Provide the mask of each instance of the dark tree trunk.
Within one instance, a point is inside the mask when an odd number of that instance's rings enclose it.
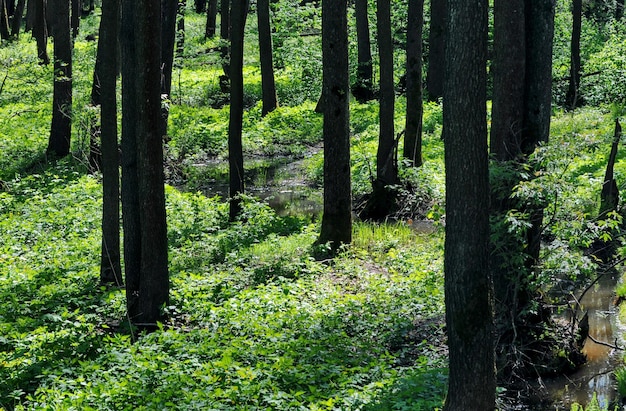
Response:
[[[195,10],[198,14],[202,13],[206,10],[207,6],[207,0],[194,0],[195,6]]]
[[[498,161],[507,161],[517,159],[521,154],[521,139],[524,115],[524,104],[526,55],[524,0],[495,0],[494,7],[494,42],[493,75],[493,92],[492,121],[490,139],[490,151]]]
[[[71,0],[71,19],[72,37],[75,38],[78,36],[80,21],[81,16],[82,12],[82,0]]]
[[[423,16],[423,0],[409,0],[408,9],[407,41],[406,86],[406,115],[404,145],[404,149],[403,156],[412,162],[412,165],[418,167],[422,165],[422,116],[423,112],[422,89],[422,38]]]
[[[100,61],[99,79],[101,94],[101,134],[103,205],[102,228],[102,247],[100,271],[100,282],[119,285],[123,283],[122,279],[120,249],[120,211],[119,198],[120,194],[119,173],[119,161],[117,119],[117,95],[116,90],[117,68],[117,50],[119,31],[119,0],[103,0],[98,49],[103,49],[98,55],[108,57]]]
[[[174,57],[174,52],[176,37],[176,25],[178,4],[178,0],[161,0],[161,22],[162,26],[161,35],[161,95],[170,100]],[[160,135],[163,136],[167,135],[167,128],[169,112],[168,104],[163,104],[161,110]]]
[[[429,37],[429,50],[428,61],[427,84],[427,96],[429,101],[436,101],[443,96],[444,72],[445,59],[444,56],[445,32],[447,10],[446,5],[448,0],[431,0],[431,15]]]
[[[36,40],[38,52],[38,57],[41,63],[45,65],[49,64],[50,60],[47,51],[48,34],[46,16],[46,10],[47,0],[33,0],[33,36]]]
[[[56,157],[63,157],[69,154],[70,149],[72,111],[72,42],[70,26],[70,0],[60,0],[55,3],[55,19],[53,23],[54,41],[54,79],[53,102],[53,112],[50,137],[46,154]]]
[[[358,101],[363,103],[374,98],[373,81],[373,67],[371,49],[369,25],[368,12],[368,0],[355,0],[355,7],[356,26],[357,36],[358,62],[356,83],[352,90],[355,97]]]
[[[22,20],[26,3],[26,0],[18,0],[16,8],[13,17],[11,28],[11,34],[14,38],[18,38],[21,27]]]
[[[614,136],[610,154],[608,161],[601,192],[601,202],[599,215],[599,219],[606,219],[609,213],[617,210],[619,202],[619,190],[614,175],[614,166],[617,156],[618,149],[621,138],[621,126],[618,119],[615,119],[615,125]]]
[[[137,324],[154,326],[156,322],[162,320],[164,315],[161,309],[169,303],[169,282],[167,229],[165,204],[162,137],[160,132],[161,102],[161,22],[161,0],[137,0],[136,42],[138,68],[137,73],[137,103],[139,116],[137,120],[137,161],[138,165],[141,245],[140,279]]]
[[[0,0],[0,38],[1,38],[6,40],[10,38],[9,24],[7,7],[6,0]]]
[[[455,63],[446,65],[443,114],[446,174],[446,229],[444,257],[446,318],[449,353],[449,385],[444,410],[495,410],[495,367],[492,283],[489,273],[489,196],[486,109],[488,6],[488,0],[470,2],[462,0],[448,0],[448,28],[446,32],[446,61]]]
[[[322,1],[323,96],[324,100],[324,177],[324,209],[320,236],[317,242],[321,244],[330,243],[332,250],[336,251],[341,244],[347,244],[351,242],[352,229],[351,210],[350,140],[349,131],[349,85],[348,62],[347,7],[347,0],[337,0],[332,2]]]
[[[262,102],[263,100],[262,115],[264,116],[268,113],[276,109],[278,105],[276,91],[274,74],[272,42],[270,20],[270,9],[269,0],[257,0],[258,31],[259,35],[259,47],[262,82]]]
[[[233,1],[232,6],[231,59],[230,68],[231,91],[230,96],[231,103],[230,108],[229,131],[228,143],[229,149],[229,168],[230,182],[229,186],[230,202],[230,220],[234,221],[241,212],[241,201],[239,197],[244,191],[244,177],[242,135],[243,109],[243,99],[244,95],[243,72],[244,33],[248,4],[247,0]]]
[[[396,145],[394,130],[395,86],[393,76],[393,48],[391,28],[390,0],[378,0],[377,11],[378,42],[380,65],[380,108],[379,113],[380,127],[379,144],[377,154],[377,180],[384,186],[398,183],[397,182]]]
[[[139,305],[141,251],[140,217],[139,188],[137,154],[137,134],[136,125],[139,115],[139,109],[136,104],[137,96],[136,74],[138,65],[136,51],[135,27],[137,23],[135,10],[137,6],[135,0],[122,0],[122,20],[120,32],[122,63],[121,67],[122,75],[122,161],[121,194],[123,225],[123,243],[127,309],[128,315],[131,322],[137,321],[141,312]]]
[[[573,0],[572,5],[572,18],[573,20],[571,40],[570,69],[570,74],[568,88],[566,95],[566,107],[572,110],[579,106],[581,101],[579,90],[581,75],[580,71],[581,69],[580,42],[581,38],[582,20],[582,0]]]
[[[530,155],[535,149],[539,143],[548,141],[550,125],[552,94],[552,49],[554,32],[555,0],[526,0],[526,45],[527,43],[525,102],[524,125],[522,135],[522,152],[526,155]],[[531,267],[536,267],[539,261],[539,256],[541,241],[541,228],[543,217],[543,209],[539,208],[531,211],[531,221],[532,225],[527,234],[527,252],[530,257],[528,264]]]
[[[224,41],[224,45],[221,48],[221,57],[224,74],[224,78],[220,79],[220,83],[225,83],[227,87],[222,87],[222,91],[225,92],[229,87],[230,65],[230,50],[231,28],[231,13],[230,9],[231,5],[231,0],[220,0],[220,14],[221,18],[220,29],[220,38]]]
[[[217,5],[217,0],[208,0],[207,19],[205,33],[206,38],[213,38],[216,33],[216,27]]]
[[[29,31],[33,30],[34,25],[36,6],[36,2],[39,0],[27,0],[26,13],[26,23],[25,32],[29,32]],[[34,33],[33,32],[33,37],[35,37]]]

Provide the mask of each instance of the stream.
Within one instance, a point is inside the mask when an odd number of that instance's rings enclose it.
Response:
[[[530,410],[570,410],[571,405],[576,402],[582,405],[588,405],[595,394],[601,407],[612,406],[619,400],[613,371],[622,363],[623,351],[599,344],[587,338],[584,344],[583,351],[587,357],[587,362],[577,371],[573,374],[547,378],[537,381],[541,398]],[[582,297],[581,304],[584,310],[588,310],[589,320],[589,335],[598,341],[623,347],[623,329],[618,323],[617,308],[613,303],[615,296],[614,292],[618,279],[618,272],[610,272],[601,277],[595,285]]]

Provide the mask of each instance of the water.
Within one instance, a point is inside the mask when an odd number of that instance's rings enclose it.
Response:
[[[540,389],[543,398],[554,405],[549,409],[560,410],[569,410],[572,403],[576,402],[582,405],[589,404],[595,392],[600,406],[607,406],[615,403],[618,398],[613,371],[622,361],[623,352],[603,344],[599,344],[587,338],[583,347],[583,351],[587,357],[587,361],[579,370],[572,374],[560,376],[539,381]],[[588,311],[589,319],[589,335],[598,341],[606,343],[612,346],[623,346],[621,333],[616,314],[617,307],[613,304],[615,297],[614,291],[617,280],[617,273],[607,273],[583,296],[581,303],[583,310]]]

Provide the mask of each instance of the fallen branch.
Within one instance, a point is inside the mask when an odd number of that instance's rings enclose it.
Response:
[[[592,336],[588,334],[588,338],[593,342],[599,345],[605,346],[613,349],[622,350],[626,350],[623,348],[618,346],[617,343],[617,339],[615,340],[615,344],[612,344],[597,340]]]

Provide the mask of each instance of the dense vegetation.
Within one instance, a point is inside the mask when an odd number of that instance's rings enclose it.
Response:
[[[388,224],[357,223],[353,243],[332,260],[315,260],[310,252],[319,228],[316,215],[281,215],[258,199],[246,198],[241,220],[229,224],[227,205],[215,195],[226,180],[228,109],[219,88],[220,64],[216,40],[204,39],[204,18],[187,9],[184,56],[177,56],[166,155],[168,230],[172,292],[167,321],[151,334],[138,333],[127,325],[123,289],[99,285],[101,187],[98,173],[86,173],[91,130],[98,112],[88,105],[96,43],[86,39],[97,30],[97,15],[83,19],[74,52],[74,137],[72,157],[51,165],[43,159],[51,118],[52,68],[38,64],[34,42],[26,35],[0,46],[0,286],[0,409],[277,409],[424,410],[442,407],[446,384],[446,352],[443,318],[443,144],[441,140],[441,106],[435,102],[424,106],[424,166],[416,170],[401,163],[403,206]],[[622,84],[623,45],[626,35],[620,25],[587,19],[583,52],[586,70],[602,73],[586,77],[581,89],[589,106],[570,112],[555,108],[550,141],[533,156],[546,170],[516,187],[515,196],[540,199],[547,204],[543,269],[535,287],[557,298],[588,280],[595,270],[593,258],[585,252],[593,242],[621,221],[621,217],[597,222],[598,200],[613,131],[613,118],[620,118],[626,85]],[[321,183],[321,117],[313,111],[320,92],[321,50],[316,33],[320,23],[314,6],[297,7],[298,2],[284,1],[289,7],[277,8],[275,39],[279,109],[262,118],[255,22],[251,18],[246,32],[244,142],[249,183],[262,187],[294,173],[315,192]],[[378,133],[377,103],[351,103],[353,194],[357,199],[370,191]],[[569,21],[567,4],[559,2],[554,70],[557,80],[566,74]],[[508,227],[522,234],[525,228],[523,216],[511,212]],[[626,176],[626,165],[620,152],[614,172],[622,187]],[[405,102],[400,95],[396,107],[397,130],[402,128]],[[403,54],[399,48],[396,54],[396,79],[402,75]],[[394,2],[396,27],[402,27],[402,6]],[[563,93],[555,81],[555,102],[560,103]],[[297,161],[298,166],[285,171],[279,166]],[[401,28],[394,33],[401,44]]]

